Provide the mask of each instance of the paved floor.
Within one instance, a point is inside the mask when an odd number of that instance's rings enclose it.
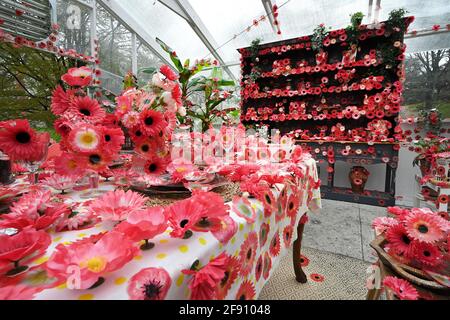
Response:
[[[310,214],[310,221],[305,228],[304,235],[303,245],[310,248],[339,254],[350,257],[356,258],[368,262],[372,262],[376,261],[369,245],[374,238],[374,232],[371,226],[373,219],[380,216],[386,216],[386,208],[382,208],[358,204],[327,200],[323,200],[323,208],[319,214]]]

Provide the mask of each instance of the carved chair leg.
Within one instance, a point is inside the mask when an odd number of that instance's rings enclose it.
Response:
[[[379,300],[381,295],[382,291],[381,289],[369,289],[366,298],[366,300]]]
[[[293,264],[296,277],[296,281],[303,284],[307,282],[307,277],[303,270],[301,266],[301,252],[303,233],[305,225],[304,219],[301,219],[297,229],[298,238],[294,241],[293,248]]]

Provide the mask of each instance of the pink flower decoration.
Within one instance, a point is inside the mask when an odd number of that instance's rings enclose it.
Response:
[[[112,191],[95,200],[90,204],[89,209],[94,215],[100,216],[104,220],[121,221],[127,219],[128,215],[135,211],[139,211],[143,209],[146,201],[146,198],[135,192],[131,191],[115,190],[117,191]]]
[[[422,242],[429,243],[434,243],[444,238],[445,237],[445,233],[441,226],[441,218],[431,214],[422,212],[420,211],[412,212],[406,216],[405,221],[405,225],[409,236],[414,239]]]
[[[29,287],[21,284],[19,285],[10,285],[0,288],[0,300],[32,300],[36,294],[40,292],[42,290],[36,287]]]
[[[128,216],[126,221],[124,221],[118,225],[115,229],[115,231],[122,233],[132,240],[135,241],[147,240],[152,239],[158,235],[164,232],[167,228],[167,219],[164,213],[164,209],[161,207],[156,207],[152,208],[149,208],[145,210],[131,212]]]
[[[398,299],[403,300],[418,300],[419,296],[418,292],[417,291],[408,281],[391,276],[387,276],[383,281],[383,285],[387,288],[393,291],[394,294]]]
[[[148,268],[142,270],[131,278],[129,284],[128,288],[128,292],[130,299],[135,300],[164,300],[171,286],[172,281],[170,276],[168,272],[164,269],[160,268]]]
[[[63,75],[61,79],[70,86],[75,87],[84,87],[88,86],[91,82],[93,78],[92,77],[93,73],[92,70],[87,67],[82,66],[84,67],[77,68],[73,68],[68,70],[67,74]]]
[[[46,269],[50,275],[67,279],[72,275],[75,266],[79,272],[80,278],[68,289],[83,290],[88,289],[98,282],[102,276],[115,271],[121,268],[135,257],[140,252],[132,241],[120,233],[112,231],[108,233],[100,238],[97,243],[89,242],[76,242],[68,246],[65,246],[61,244],[57,246],[53,254],[45,265]]]

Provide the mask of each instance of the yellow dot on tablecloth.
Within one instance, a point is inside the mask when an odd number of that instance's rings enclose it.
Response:
[[[254,229],[254,224],[251,224],[250,226],[250,230],[253,231]]]
[[[135,257],[134,256],[134,260],[138,261],[141,260],[142,260],[143,257],[140,255],[139,255]]]
[[[179,251],[182,253],[187,253],[189,251],[189,247],[185,245],[181,245],[179,248]]]
[[[41,257],[33,261],[34,264],[41,264],[46,262],[50,259],[48,258],[50,257],[44,256],[42,257]]]
[[[223,249],[223,244],[221,243],[219,243],[219,249]]]
[[[123,284],[127,281],[127,278],[123,277],[118,277],[120,278],[115,279],[114,283],[119,286]]]
[[[67,283],[64,283],[60,285],[56,287],[56,288],[60,290],[67,289]]]
[[[263,215],[264,214],[260,214],[259,218],[261,222],[264,218]]]
[[[84,295],[80,295],[78,299],[81,300],[92,300],[94,299],[94,295],[92,294],[82,294]]]
[[[234,254],[234,257],[238,257],[239,255],[239,250],[236,250]]]
[[[87,236],[85,233],[81,233],[76,236],[79,238],[83,238]]]
[[[167,254],[163,253],[159,253],[156,257],[157,259],[162,260],[166,258],[167,256]]]
[[[239,226],[239,230],[242,231],[243,231],[244,227],[244,224],[240,224]]]
[[[234,244],[236,240],[236,239],[234,236],[231,240],[231,243]]]
[[[207,243],[206,239],[202,238],[199,238],[199,243],[202,245],[206,245]]]
[[[210,261],[214,260],[215,259],[215,255],[211,255],[210,257]]]
[[[161,244],[165,244],[169,243],[169,240],[165,239],[163,239],[159,241]]]
[[[53,239],[53,242],[56,243],[62,240],[62,237],[57,237]]]
[[[73,243],[70,241],[65,241],[67,242],[63,242],[63,245],[70,245]]]
[[[248,237],[248,233],[245,233],[244,236],[245,241]]]
[[[182,274],[177,278],[176,283],[176,284],[179,288],[183,283],[184,279],[184,275]]]

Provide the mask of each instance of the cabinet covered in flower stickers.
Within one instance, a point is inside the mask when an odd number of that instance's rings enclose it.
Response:
[[[398,12],[392,12],[388,21],[370,25],[356,24],[344,29],[329,31],[321,24],[313,35],[240,49],[242,74],[241,91],[242,100],[241,111],[241,121],[248,126],[266,126],[292,136],[318,159],[328,163],[328,183],[321,187],[324,198],[384,206],[395,205],[395,173],[398,163],[399,142],[404,138],[399,119],[404,77],[404,62],[406,46],[403,42],[404,35],[413,18],[400,17]],[[345,161],[355,166],[362,166],[370,170],[370,164],[386,163],[386,187],[383,192],[363,190],[355,193],[351,188],[334,188],[334,170],[336,161]]]

